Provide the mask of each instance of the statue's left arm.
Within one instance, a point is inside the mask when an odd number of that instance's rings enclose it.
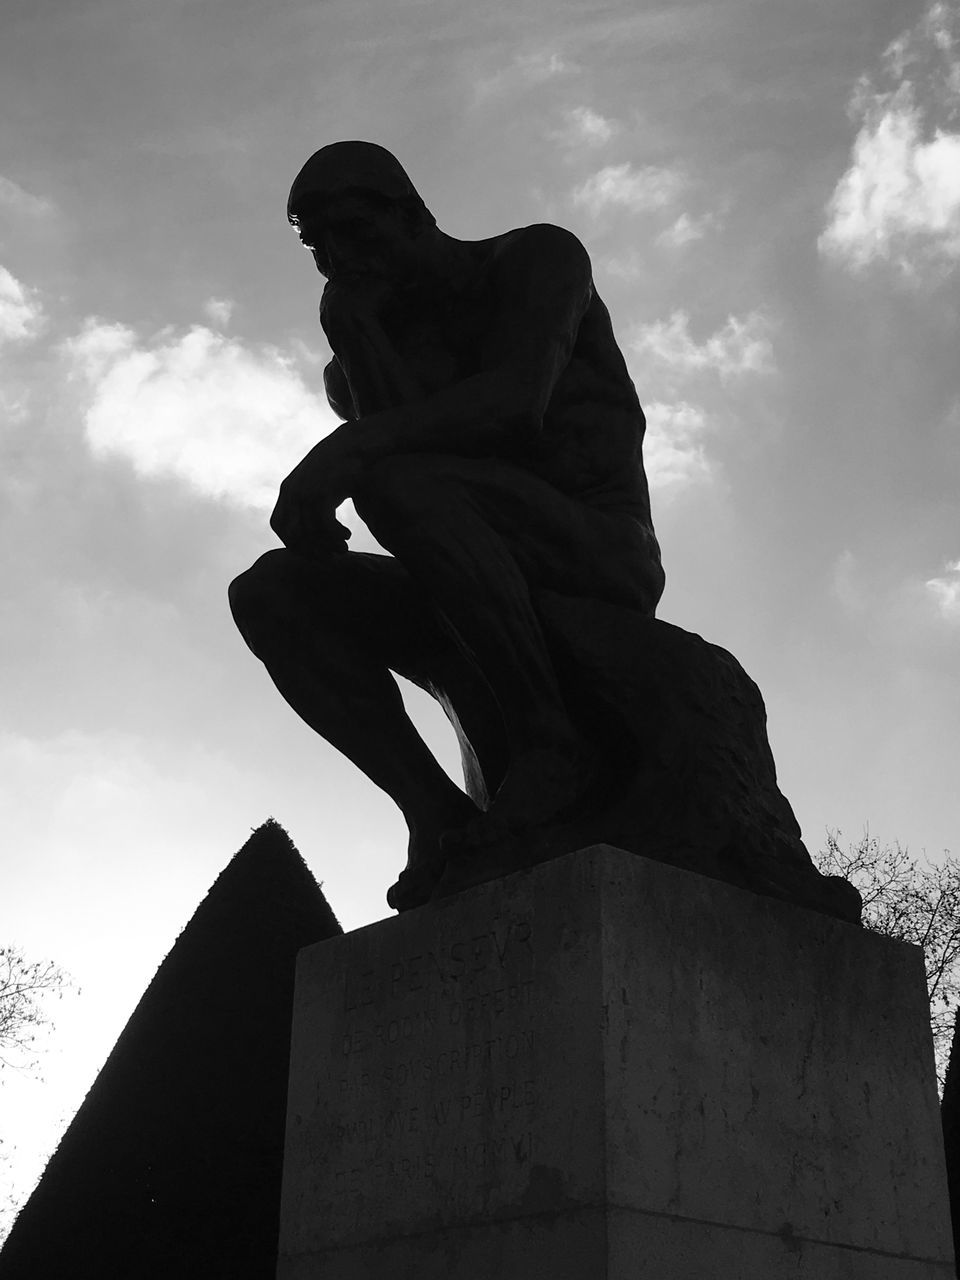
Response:
[[[427,396],[347,422],[313,448],[285,481],[270,524],[286,543],[304,521],[304,508],[321,509],[325,521],[356,486],[365,468],[384,456],[415,452],[440,452],[471,456],[509,455],[537,434],[556,381],[568,363],[592,293],[589,256],[575,236],[559,228],[543,224],[525,229],[507,242],[493,268],[496,311],[482,344],[479,372]]]

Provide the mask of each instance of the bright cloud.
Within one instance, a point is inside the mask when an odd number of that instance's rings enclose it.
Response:
[[[687,402],[669,403],[654,402],[646,407],[647,429],[644,441],[644,464],[651,487],[667,497],[695,484],[709,482],[713,476],[713,467],[705,452],[702,438],[707,427],[705,416],[701,409]]]
[[[177,475],[202,494],[265,510],[272,508],[281,479],[314,443],[339,424],[331,410],[304,382],[291,362],[273,347],[252,349],[199,325],[180,335],[165,330],[153,343],[142,343],[128,327],[90,320],[79,335],[67,344],[67,353],[92,394],[85,416],[86,437],[94,453],[127,457],[141,476]]]
[[[0,174],[0,205],[29,218],[44,218],[54,211],[54,205],[50,200],[34,195],[12,180]]]
[[[852,164],[840,181],[828,206],[829,222],[819,240],[821,251],[842,259],[858,270],[877,259],[891,259],[909,269],[913,252],[960,260],[960,135],[938,131],[924,142],[922,114],[906,92],[864,124],[855,143]]]
[[[26,287],[4,267],[0,265],[0,343],[29,339],[38,333],[43,321],[43,310],[35,291]]]
[[[686,185],[684,177],[676,170],[654,166],[645,166],[635,170],[629,162],[604,167],[573,190],[572,199],[574,205],[585,207],[594,217],[611,208],[621,208],[636,212],[646,212],[659,209],[671,202]]]
[[[765,373],[772,369],[772,351],[769,321],[760,311],[752,311],[743,320],[731,315],[724,325],[700,344],[689,333],[689,315],[679,309],[667,320],[644,325],[633,331],[628,343],[629,347],[646,361],[662,370],[681,375],[708,371],[717,373],[724,381],[750,374]]]
[[[571,147],[599,147],[608,143],[618,130],[617,122],[609,119],[585,106],[580,106],[564,112],[564,128],[555,135],[562,144]]]
[[[854,93],[850,111],[860,124],[847,171],[841,177],[827,206],[827,222],[818,242],[821,251],[858,271],[877,261],[890,261],[910,275],[932,260],[950,265],[960,260],[960,135],[955,127],[960,109],[960,58],[955,51],[960,8],[937,0],[914,28],[902,34],[886,51],[876,84],[865,76]]]
[[[960,624],[960,559],[947,565],[943,575],[929,580],[924,584],[932,597],[941,616],[948,621]]]

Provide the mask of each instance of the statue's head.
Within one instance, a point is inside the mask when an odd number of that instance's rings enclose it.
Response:
[[[287,217],[313,255],[319,270],[328,278],[337,272],[358,270],[386,274],[404,274],[416,256],[416,242],[436,224],[402,166],[390,152],[374,143],[348,140],[331,144],[316,152],[303,167],[292,185],[287,206]]]

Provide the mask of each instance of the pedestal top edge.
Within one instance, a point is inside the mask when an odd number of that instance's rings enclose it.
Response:
[[[915,951],[922,964],[922,949],[911,944],[874,934],[862,928],[799,905],[763,895],[702,874],[601,842],[522,869],[404,913],[390,915],[309,945],[299,953],[301,957],[320,948],[339,946],[372,930],[422,927],[425,921],[451,911],[462,911],[486,898],[507,901],[530,879],[559,880],[570,878],[578,863],[595,865],[589,877],[595,882],[599,893],[604,878],[630,872],[633,876],[654,876],[662,882],[673,880],[679,892],[698,897],[709,895],[720,911],[781,916],[785,924],[803,919],[837,938],[860,938],[869,946]]]

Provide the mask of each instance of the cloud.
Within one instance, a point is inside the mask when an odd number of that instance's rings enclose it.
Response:
[[[960,135],[936,131],[933,137],[924,142],[922,114],[906,90],[881,110],[874,112],[861,130],[854,145],[852,164],[837,185],[828,207],[829,221],[818,242],[821,251],[844,261],[855,270],[863,269],[876,259],[892,260],[903,269],[913,270],[915,256],[960,260]]]
[[[229,325],[236,304],[231,300],[212,297],[203,304],[204,311],[213,324],[222,330]]]
[[[30,289],[15,278],[9,270],[0,265],[0,344],[30,339],[36,336],[43,324],[44,314],[36,291]]]
[[[478,102],[537,86],[556,77],[573,72],[578,68],[554,49],[543,49],[528,53],[517,55],[509,65],[488,76],[482,77],[475,82],[474,93]]]
[[[55,211],[55,206],[49,199],[34,195],[12,180],[0,174],[0,204],[17,214],[30,218],[45,218]]]
[[[899,82],[906,78],[908,73],[921,76],[931,81],[934,90],[945,82],[947,88],[960,92],[960,62],[954,52],[958,44],[957,29],[960,24],[960,9],[944,0],[935,0],[913,28],[907,29],[888,46],[882,57],[882,72],[892,80]]]
[[[595,260],[595,276],[600,270],[623,281],[633,282],[645,276],[650,269],[649,256],[639,251],[635,246],[631,246],[624,254],[605,255]]]
[[[600,114],[585,106],[579,106],[564,112],[564,127],[551,135],[563,145],[572,148],[595,148],[603,146],[612,139],[619,129],[618,123]]]
[[[933,598],[939,613],[946,621],[960,624],[960,559],[947,564],[943,575],[926,581],[925,587]]]
[[[321,398],[306,385],[291,361],[273,347],[250,348],[200,325],[180,334],[165,330],[151,343],[141,342],[131,328],[92,320],[65,346],[74,371],[87,385],[91,398],[85,414],[85,435],[94,454],[125,456],[141,476],[177,476],[203,495],[261,510],[272,508],[281,479],[314,443],[333,429],[339,421]]]
[[[716,224],[717,220],[715,214],[707,213],[696,219],[683,211],[672,225],[658,235],[656,239],[657,244],[672,248],[681,248],[690,243],[703,238]]]
[[[517,56],[513,69],[528,83],[536,83],[570,71],[572,66],[563,56],[555,51],[540,51],[530,54]]]
[[[621,208],[636,212],[647,212],[659,209],[670,203],[686,185],[686,180],[677,170],[649,165],[635,170],[629,162],[604,167],[575,188],[571,197],[574,205],[585,207],[594,218],[609,208]]]
[[[862,77],[851,100],[851,115],[860,125],[849,162],[828,203],[826,224],[818,242],[820,252],[859,272],[878,261],[890,262],[910,276],[932,263],[950,267],[960,259],[960,133],[956,128],[960,113],[960,58],[955,51],[959,8],[940,2],[932,4],[918,24],[901,35],[887,48],[876,78]]]
[[[651,488],[668,497],[693,485],[710,482],[714,475],[714,468],[705,451],[702,440],[707,424],[703,410],[687,402],[668,403],[654,402],[646,407],[647,427],[643,450],[645,467]]]
[[[748,375],[769,372],[772,367],[772,348],[769,336],[770,323],[760,310],[751,312],[742,320],[730,315],[724,325],[702,343],[697,343],[689,334],[689,315],[679,309],[666,321],[658,321],[635,329],[628,340],[628,347],[656,369],[678,375],[714,372],[724,381]]]

